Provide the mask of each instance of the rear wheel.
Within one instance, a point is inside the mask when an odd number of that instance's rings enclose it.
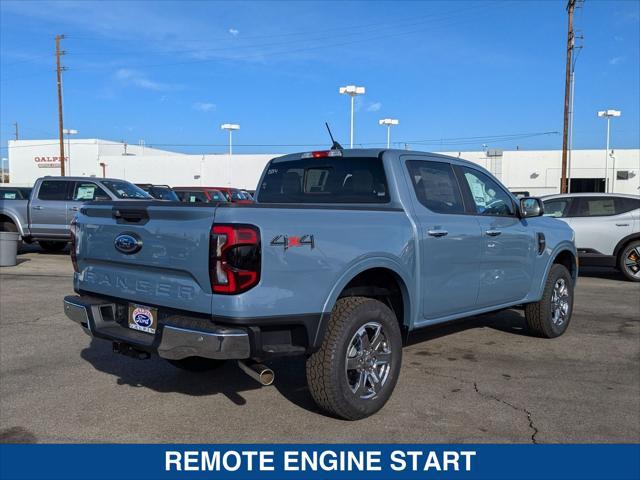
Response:
[[[370,416],[382,408],[391,396],[399,375],[402,355],[401,332],[395,315],[383,302],[363,297],[349,297],[338,300],[331,315],[327,331],[320,349],[308,358],[306,366],[307,381],[312,396],[319,407],[331,414],[349,420],[361,419]]]
[[[0,223],[0,231],[5,232],[18,232],[17,226],[11,221],[3,221],[1,222]]]
[[[50,241],[40,240],[38,242],[41,247],[48,252],[59,252],[63,250],[66,246],[68,242],[62,241]]]
[[[573,306],[573,279],[565,266],[558,264],[553,264],[548,275],[541,301],[525,305],[525,316],[528,329],[537,336],[548,338],[554,338],[560,336],[566,331],[571,318]]]
[[[201,357],[188,357],[180,360],[166,360],[173,366],[180,369],[192,372],[204,372],[218,368],[224,364],[224,360],[218,360]]]
[[[640,282],[640,241],[636,240],[631,242],[622,249],[618,258],[618,268],[627,279],[631,281]]]

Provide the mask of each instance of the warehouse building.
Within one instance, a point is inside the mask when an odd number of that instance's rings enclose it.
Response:
[[[266,162],[280,154],[216,154],[184,154],[163,150],[140,144],[135,145],[98,139],[79,139],[65,143],[65,168],[68,175],[122,178],[137,183],[167,184],[174,186],[233,186],[250,190],[255,189]],[[466,159],[485,167],[500,179],[511,191],[528,192],[532,195],[558,193],[560,184],[562,151],[558,150],[537,151],[489,149],[485,151],[457,152],[441,152],[449,155]],[[571,153],[570,168],[570,191],[605,191],[605,181],[610,191],[640,195],[640,149],[623,149],[611,151],[608,158],[603,150],[575,150]],[[55,140],[27,140],[9,141],[8,154],[10,181],[13,185],[30,186],[40,176],[60,174],[59,143]]]

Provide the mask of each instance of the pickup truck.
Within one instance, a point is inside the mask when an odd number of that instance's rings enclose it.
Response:
[[[117,179],[84,177],[44,177],[37,179],[28,199],[0,199],[0,231],[18,232],[27,244],[37,240],[42,248],[49,251],[59,251],[65,248],[70,239],[69,225],[81,205],[89,201],[116,201],[137,199],[148,200],[152,197],[129,182]]]
[[[521,305],[531,334],[551,338],[565,333],[572,314],[574,285],[578,270],[573,232],[565,222],[543,216],[542,202],[536,198],[517,199],[487,171],[471,162],[440,155],[402,150],[334,149],[281,156],[270,161],[261,176],[254,204],[163,204],[159,202],[91,203],[81,207],[73,228],[74,289],[77,295],[64,297],[65,314],[93,337],[112,341],[114,351],[143,359],[154,353],[183,369],[199,369],[228,359],[239,360],[241,368],[264,384],[273,382],[273,372],[260,363],[278,355],[306,355],[306,374],[312,398],[329,414],[346,419],[361,419],[378,411],[388,401],[400,373],[403,343],[410,331],[439,323]]]

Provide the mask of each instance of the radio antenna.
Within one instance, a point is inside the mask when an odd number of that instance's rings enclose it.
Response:
[[[332,143],[331,150],[343,150],[343,147],[336,141],[335,140],[333,136],[329,126],[327,122],[325,122],[325,125],[328,132],[330,136]]]

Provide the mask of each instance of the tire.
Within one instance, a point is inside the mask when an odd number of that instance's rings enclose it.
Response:
[[[364,297],[346,297],[338,300],[334,308],[320,349],[309,357],[306,364],[307,381],[311,394],[317,405],[327,413],[348,420],[362,419],[375,413],[383,407],[390,397],[398,380],[402,357],[402,337],[398,322],[393,312],[382,302]],[[378,345],[371,345],[373,340]],[[348,368],[349,364],[355,368]]]
[[[640,282],[640,240],[635,240],[626,245],[620,252],[618,259],[618,268],[628,281]]]
[[[224,364],[224,360],[218,360],[201,357],[188,357],[180,360],[166,360],[173,366],[182,370],[193,372],[204,372],[218,368]]]
[[[571,317],[573,309],[574,287],[572,278],[565,266],[558,264],[553,264],[548,275],[541,300],[537,302],[525,305],[525,317],[527,326],[530,332],[537,336],[548,338],[554,338],[560,336],[567,330]]]
[[[13,232],[17,233],[18,231],[17,226],[11,221],[2,221],[4,222],[0,222],[0,231],[3,232]]]
[[[37,242],[45,251],[50,252],[59,252],[63,250],[66,246],[68,242],[62,241],[49,241],[41,240]]]

